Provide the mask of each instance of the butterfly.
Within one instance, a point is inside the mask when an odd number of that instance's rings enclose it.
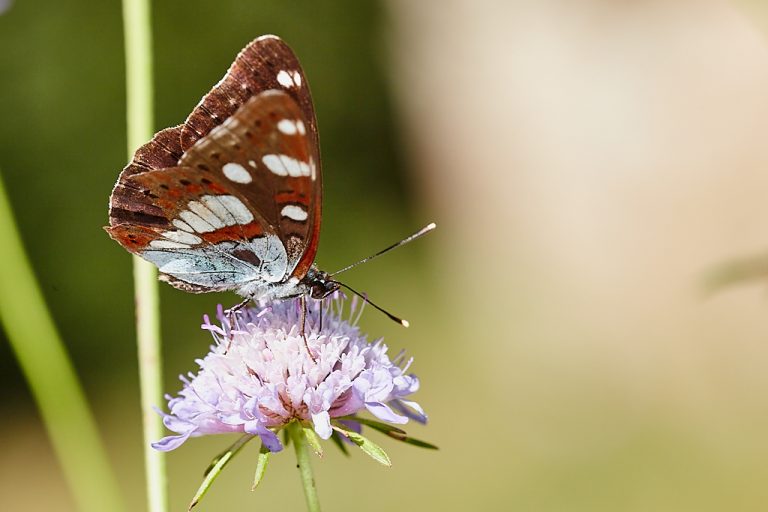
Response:
[[[243,307],[251,300],[270,301],[301,297],[324,298],[344,285],[332,277],[354,265],[330,275],[314,265],[321,224],[322,183],[317,122],[308,84],[298,60],[287,44],[274,35],[256,38],[241,51],[221,81],[205,95],[183,124],[162,130],[137,151],[120,175],[110,197],[108,234],[124,248],[157,266],[162,280],[179,289],[194,293],[234,291],[246,299],[235,308]],[[363,261],[368,260],[417,237],[435,227],[431,225]],[[398,322],[407,323],[370,303]]]

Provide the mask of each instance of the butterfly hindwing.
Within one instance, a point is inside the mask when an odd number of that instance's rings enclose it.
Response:
[[[288,260],[284,246],[274,231],[247,202],[247,198],[214,175],[205,175],[194,169],[183,167],[176,167],[154,172],[145,172],[126,178],[124,187],[141,191],[143,202],[164,211],[164,227],[130,224],[120,224],[107,229],[111,236],[127,249],[158,266],[160,272],[169,276],[170,281],[179,280],[196,287],[205,287],[206,291],[237,290],[248,284],[255,286],[283,281],[288,272]]]

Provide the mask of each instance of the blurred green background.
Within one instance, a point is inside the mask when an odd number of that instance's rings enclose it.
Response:
[[[367,331],[412,354],[423,386],[416,398],[429,412],[431,425],[408,429],[442,448],[434,453],[383,441],[395,465],[386,470],[359,453],[347,460],[330,449],[315,466],[321,501],[328,510],[374,510],[681,511],[763,511],[768,500],[768,325],[764,286],[745,287],[704,298],[698,287],[708,270],[731,257],[763,253],[768,247],[768,92],[768,10],[759,2],[469,1],[161,1],[153,6],[157,129],[180,123],[248,41],[266,32],[281,35],[301,58],[316,103],[324,166],[324,220],[318,264],[329,271],[371,253],[433,219],[440,225],[436,234],[349,274],[346,281],[412,322],[405,331],[369,309],[362,322]],[[0,165],[33,266],[94,409],[130,511],[145,508],[129,256],[103,232],[109,192],[125,160],[124,67],[120,2],[14,2],[0,18]],[[74,510],[22,375],[2,337],[0,365],[4,401],[0,402],[0,497],[6,510]],[[212,488],[199,510],[275,508],[301,510],[304,506],[292,456],[276,456],[258,493],[249,492],[256,446],[248,446]],[[198,328],[202,314],[237,301],[234,295],[197,296],[161,287],[167,391],[179,390],[177,375],[194,369],[211,340]],[[169,455],[171,510],[184,510],[210,459],[233,440],[215,437],[193,440]]]

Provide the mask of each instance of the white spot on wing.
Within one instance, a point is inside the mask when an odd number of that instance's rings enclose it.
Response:
[[[249,166],[254,167],[252,168],[257,168],[257,163],[253,160],[249,160],[248,162]]]
[[[308,216],[307,212],[300,206],[296,205],[285,205],[281,211],[281,215],[296,221],[301,222],[306,220]]]
[[[270,154],[262,156],[262,160],[269,170],[275,174],[281,176],[289,176],[293,177],[310,176],[311,172],[310,166],[306,163],[282,154]]]
[[[302,78],[300,73],[298,71],[294,71],[293,76],[293,80],[297,87],[301,87],[302,82]]]
[[[278,155],[284,167],[287,171],[289,176],[296,177],[301,175],[301,171],[300,162],[293,158],[289,157],[285,155]]]
[[[218,199],[234,217],[238,224],[244,225],[248,224],[254,220],[254,216],[247,207],[243,204],[241,200],[234,196],[227,195],[225,196],[217,196]]]
[[[179,249],[177,248],[189,249],[190,247],[189,245],[168,240],[152,240],[149,245],[151,248],[162,249]]]
[[[225,227],[223,220],[221,219],[203,204],[197,201],[190,201],[188,204],[188,208],[193,212],[202,218],[203,220],[217,229]]]
[[[175,218],[172,222],[173,225],[179,229],[186,231],[191,233],[194,232],[194,229],[186,223],[181,220]]]
[[[287,135],[295,135],[298,130],[297,125],[294,121],[287,119],[283,119],[277,123],[278,130]]]
[[[230,180],[234,182],[243,184],[247,184],[252,182],[252,178],[248,171],[241,165],[237,163],[228,163],[223,166],[222,170],[225,176]]]
[[[278,155],[272,154],[267,154],[262,157],[262,161],[267,167],[270,171],[279,176],[288,176],[288,171],[284,167]]]
[[[305,125],[304,125],[303,121],[299,120],[296,124],[298,132],[301,135],[305,135],[306,133]]]
[[[281,70],[277,75],[277,79],[278,83],[279,83],[285,87],[294,87],[294,82],[289,73],[285,70]]]
[[[238,223],[233,215],[219,199],[220,196],[209,195],[201,196],[201,202],[228,226],[236,225]]]
[[[203,241],[201,238],[191,233],[184,231],[166,231],[161,234],[169,240],[183,244],[198,244]]]
[[[210,224],[194,213],[190,211],[180,211],[179,216],[198,233],[203,233],[215,231],[215,228]]]

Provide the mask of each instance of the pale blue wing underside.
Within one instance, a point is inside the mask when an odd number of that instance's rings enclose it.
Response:
[[[168,243],[161,249],[150,249],[143,252],[142,257],[158,266],[160,272],[194,285],[220,290],[237,290],[249,285],[258,289],[281,281],[288,274],[288,257],[284,246],[276,235],[270,234],[263,237],[255,238],[249,241],[229,241],[204,246],[186,247],[182,243],[175,245]],[[250,251],[256,256],[258,263],[252,263],[235,256],[235,252]]]

